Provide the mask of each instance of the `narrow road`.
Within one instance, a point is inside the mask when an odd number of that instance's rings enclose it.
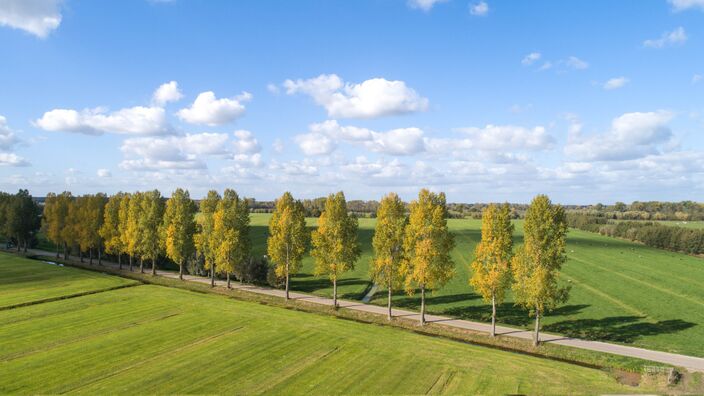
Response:
[[[644,359],[686,368],[691,371],[704,372],[704,358],[690,356],[621,345],[595,341],[584,340],[546,333],[540,333],[540,341],[588,350]],[[450,318],[450,317],[426,314],[426,321],[437,325],[463,329],[479,332],[490,333],[491,329],[490,324]],[[387,315],[387,307],[372,305],[357,301],[338,300],[338,304],[342,308],[385,316]],[[266,287],[242,284],[238,282],[232,282],[232,288],[259,294],[284,298],[286,291]],[[496,335],[532,340],[532,332],[516,328],[501,326],[496,326]],[[291,298],[322,305],[333,306],[333,299],[297,292],[290,292]],[[420,316],[418,312],[396,309],[392,309],[393,316],[413,320],[419,320]],[[210,284],[210,278],[190,275],[184,275],[184,280],[199,283]],[[157,275],[165,277],[178,279],[178,273],[170,271],[157,270]],[[30,248],[30,253],[45,256],[54,257],[55,253]],[[103,261],[103,265],[118,269],[117,263]],[[216,285],[226,287],[226,281],[216,280]],[[145,264],[145,272],[150,273],[150,267]],[[129,272],[127,268],[123,263],[123,272]],[[72,256],[72,261],[79,261]],[[96,259],[93,264],[97,266]]]

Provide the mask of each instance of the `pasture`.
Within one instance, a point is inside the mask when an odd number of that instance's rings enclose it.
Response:
[[[479,347],[391,328],[376,326],[225,298],[221,296],[151,285],[137,285],[129,287],[0,311],[0,368],[0,393],[44,394],[49,393],[118,394],[152,393],[323,394],[351,393],[388,394],[446,393],[483,394],[525,393],[534,394],[597,393],[630,393],[649,390],[619,385],[607,372],[528,356]],[[39,281],[49,290],[57,290],[65,281],[64,271],[73,277],[92,276],[91,272],[39,264],[26,259],[9,260],[4,254],[0,266],[9,283],[14,283],[26,267],[43,276]],[[18,289],[3,291],[4,299],[23,292]]]
[[[546,331],[595,340],[600,340],[704,357],[704,259],[648,247],[638,244],[577,230],[569,230],[567,248],[568,261],[563,268],[563,281],[572,286],[570,298],[566,304],[550,313],[543,321]],[[450,315],[469,320],[490,321],[491,306],[474,293],[468,282],[470,275],[469,264],[473,257],[475,247],[480,238],[481,220],[449,219],[449,227],[455,235],[456,247],[451,255],[456,264],[456,275],[444,288],[437,290],[427,299],[429,312]],[[344,298],[360,299],[371,286],[368,273],[369,263],[372,257],[371,239],[373,235],[375,219],[359,219],[359,237],[363,253],[354,270],[345,274],[340,282],[340,293]],[[293,289],[329,296],[332,290],[331,283],[326,279],[313,276],[313,260],[308,256],[304,261],[303,272],[291,280]],[[507,300],[498,307],[498,322],[505,324],[529,328],[533,324],[527,312],[514,306],[509,292]],[[256,253],[265,254],[266,233],[269,214],[252,214],[252,235]],[[419,298],[398,292],[394,303],[400,307],[418,309]],[[522,221],[516,221],[515,245],[522,243]],[[385,293],[381,287],[372,303],[385,305]],[[309,219],[309,225],[314,226],[316,219]]]

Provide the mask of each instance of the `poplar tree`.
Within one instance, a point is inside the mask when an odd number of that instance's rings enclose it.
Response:
[[[533,342],[536,347],[539,343],[540,317],[559,304],[567,301],[569,293],[569,287],[563,287],[558,284],[559,272],[566,259],[565,250],[565,241],[567,229],[566,216],[563,208],[558,205],[553,205],[548,197],[544,195],[538,195],[532,201],[525,215],[524,232],[524,243],[518,250],[512,261],[513,274],[514,280],[513,289],[516,303],[529,310],[531,315],[535,316],[535,326]]]
[[[358,220],[353,216],[348,214],[345,197],[343,191],[329,195],[325,202],[325,208],[318,221],[318,228],[312,232],[312,240],[313,248],[311,253],[315,260],[315,272],[317,276],[327,275],[333,284],[333,306],[337,310],[337,282],[340,275],[354,268],[355,263],[361,254],[361,250],[357,240]]]
[[[121,269],[121,254],[123,249],[123,245],[120,236],[120,208],[121,202],[125,194],[120,192],[108,198],[104,210],[103,223],[99,231],[100,235],[103,240],[105,252],[109,254],[117,255],[120,269]]]
[[[100,258],[100,250],[102,243],[102,239],[100,235],[100,231],[104,218],[104,209],[106,201],[105,195],[100,193],[93,195],[86,195],[77,200],[79,206],[80,220],[78,221],[79,227],[79,244],[82,251],[88,251],[89,257],[89,264],[92,265],[93,261],[93,250],[97,249]]]
[[[44,208],[42,219],[42,226],[47,237],[56,247],[56,258],[59,258],[59,253],[60,247],[64,247],[64,254],[66,251],[66,247],[64,241],[62,232],[68,220],[68,203],[70,199],[70,193],[66,192],[58,195],[52,193],[48,193],[46,198]]]
[[[414,293],[416,288],[420,288],[421,298],[420,324],[425,325],[425,298],[426,290],[439,288],[445,285],[454,275],[454,264],[449,253],[454,246],[454,239],[447,226],[445,198],[444,193],[436,194],[422,188],[416,201],[411,202],[409,220],[404,239],[404,248],[405,256],[401,268],[401,272],[404,276],[406,290],[409,295]]]
[[[310,233],[306,231],[305,212],[302,202],[294,200],[290,192],[285,192],[275,203],[275,208],[269,223],[269,236],[267,242],[267,254],[275,266],[276,277],[285,278],[285,299],[289,300],[290,276],[297,273],[301,269],[302,260],[306,250]]]
[[[219,202],[213,217],[214,238],[215,270],[227,275],[227,287],[231,288],[230,274],[237,272],[238,267],[249,257],[251,249],[251,242],[249,234],[249,212],[248,205],[245,199],[241,199],[234,190],[226,189],[222,198]]]
[[[20,189],[17,194],[9,196],[6,209],[4,226],[6,235],[13,237],[17,243],[17,252],[22,245],[26,253],[29,242],[35,235],[41,224],[40,210],[37,204],[26,189]]]
[[[67,219],[61,233],[65,246],[65,259],[68,259],[69,255],[69,250],[77,245],[78,245],[80,232],[81,206],[81,202],[78,201],[80,197],[74,198],[69,195],[67,197]],[[79,257],[82,263],[82,254],[79,246]]]
[[[492,303],[492,328],[491,335],[495,337],[496,317],[496,306],[503,302],[506,290],[510,287],[511,272],[510,265],[512,254],[512,239],[514,228],[510,218],[510,208],[508,204],[499,206],[491,204],[483,210],[482,218],[481,239],[475,250],[475,258],[471,265],[473,272],[470,283],[482,296],[485,301]]]
[[[166,255],[169,258],[179,264],[179,279],[183,281],[183,268],[186,260],[193,255],[195,248],[194,244],[195,222],[194,218],[196,210],[196,206],[190,197],[189,192],[179,188],[172,193],[171,198],[167,201],[161,230],[162,241]]]
[[[210,190],[205,199],[200,200],[200,211],[197,220],[197,232],[194,240],[197,252],[204,259],[204,268],[210,271],[211,281],[211,286],[215,286],[215,255],[216,243],[214,229],[214,216],[221,198],[217,191]]]
[[[144,194],[140,192],[135,192],[129,197],[126,218],[126,222],[124,232],[125,251],[129,257],[129,270],[133,272],[133,263],[134,257],[140,255],[140,242],[142,238],[140,230],[141,206],[141,201]],[[143,260],[140,260],[140,272],[143,272]]]
[[[407,221],[404,204],[396,193],[390,193],[382,199],[377,210],[375,233],[373,238],[374,258],[370,269],[372,279],[378,284],[386,286],[388,294],[387,300],[388,310],[388,319],[392,320],[392,292],[400,286],[402,279],[399,269],[404,256],[403,245]]]
[[[126,193],[120,199],[118,216],[119,222],[118,230],[120,241],[120,249],[118,253],[118,261],[119,269],[122,270],[122,265],[121,258],[122,254],[128,252],[129,239],[128,227],[129,229],[129,214],[130,202],[132,198],[132,194]],[[130,271],[131,269],[131,258],[130,260]]]
[[[157,189],[143,193],[141,197],[140,204],[139,234],[141,238],[139,251],[141,255],[140,270],[142,273],[142,266],[141,262],[144,260],[151,260],[151,274],[156,275],[156,261],[161,251],[161,242],[160,229],[163,219],[164,209],[164,205],[161,194]]]

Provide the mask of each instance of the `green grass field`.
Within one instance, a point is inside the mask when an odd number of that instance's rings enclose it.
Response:
[[[417,394],[421,393],[488,394],[522,393],[535,394],[568,394],[627,393],[653,391],[620,385],[606,372],[528,356],[479,347],[401,330],[229,299],[221,296],[151,285],[140,285],[0,311],[0,393],[43,394],[48,393],[119,394],[153,393],[318,394],[352,393],[357,394]],[[47,266],[25,259],[2,255],[0,268],[11,284],[17,281],[25,269],[33,269],[48,290],[58,290],[65,281],[65,272],[72,277],[90,277],[95,274],[75,269]],[[24,292],[20,289],[2,292],[4,298]]]
[[[569,230],[567,246],[568,260],[563,269],[563,280],[572,286],[571,299],[544,319],[545,330],[588,339],[601,340],[704,357],[704,259],[648,247],[638,244],[577,230]],[[430,312],[474,320],[489,321],[491,309],[468,285],[470,273],[469,266],[476,244],[480,239],[480,220],[452,220],[448,221],[457,244],[452,256],[456,264],[456,275],[443,289],[435,291],[428,299],[428,308]],[[375,219],[360,219],[359,237],[364,252],[354,271],[347,273],[340,282],[340,292],[345,298],[360,299],[371,286],[368,274],[369,262],[372,256],[371,242]],[[329,280],[313,277],[313,259],[306,257],[302,273],[293,279],[292,288],[324,295],[332,294]],[[498,309],[499,323],[530,328],[532,322],[524,310],[515,307],[509,294],[508,299]],[[256,254],[265,254],[266,228],[269,215],[255,213],[252,217],[252,232]],[[394,298],[397,306],[415,309],[419,308],[419,297],[400,294]],[[522,221],[516,221],[515,245],[522,243]],[[382,288],[372,303],[385,304],[385,294]],[[312,227],[316,219],[308,219]]]
[[[10,254],[0,253],[0,309],[20,304],[28,304],[49,299],[60,298],[65,296],[113,288],[136,283],[135,281],[102,274],[95,272],[89,272],[66,267],[62,267],[31,260],[24,260]],[[18,260],[22,262],[22,265],[17,265]]]

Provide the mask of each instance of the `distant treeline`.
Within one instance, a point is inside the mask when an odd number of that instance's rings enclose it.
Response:
[[[652,220],[657,221],[666,220],[689,221],[699,221],[704,220],[704,204],[692,201],[672,202],[665,202],[655,201],[643,202],[635,201],[629,205],[621,202],[617,202],[613,205],[606,205],[600,204],[584,206],[564,206],[568,211],[581,213],[603,217],[608,219],[621,220]]]
[[[0,192],[0,237],[5,238],[6,247],[15,246],[19,252],[21,246],[26,252],[26,249],[36,243],[36,234],[41,223],[41,218],[42,210],[26,189],[24,189],[15,194],[9,194],[4,192]]]
[[[704,230],[665,225],[648,221],[617,221],[608,218],[603,215],[597,215],[573,212],[568,214],[568,226],[587,231],[599,233],[606,236],[621,238],[639,242],[652,247],[691,254],[704,254]]]

